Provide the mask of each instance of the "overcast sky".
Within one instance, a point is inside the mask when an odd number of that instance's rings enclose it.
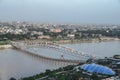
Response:
[[[105,23],[116,24],[120,24],[120,1],[118,0],[0,0],[0,21],[26,21],[39,22],[43,22],[60,23]]]

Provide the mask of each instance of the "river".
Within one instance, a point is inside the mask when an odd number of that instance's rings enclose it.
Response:
[[[2,49],[4,50],[0,50],[0,80],[7,80],[11,77],[19,78],[29,76],[43,72],[47,69],[55,69],[61,66],[62,65],[57,64],[53,64],[52,62],[43,61],[39,58],[22,52],[12,49]],[[63,45],[65,46],[88,53],[91,53],[102,56],[103,57],[108,56],[106,57],[110,57],[114,55],[115,54],[120,54],[120,42],[118,41],[113,41],[111,42],[106,42],[88,43],[72,44],[67,44]],[[49,49],[48,52],[49,54]],[[43,50],[42,53],[44,52]]]
[[[120,54],[120,41],[112,41],[110,42],[92,42],[77,44],[66,44],[65,46],[72,48],[76,50],[82,51],[86,53],[93,54],[94,54],[103,58],[104,57],[111,57],[116,54]]]

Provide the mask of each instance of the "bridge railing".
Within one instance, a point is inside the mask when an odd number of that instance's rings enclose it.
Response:
[[[81,57],[82,55],[82,57],[91,58],[97,58],[98,56],[92,54],[88,54],[81,51],[79,51],[66,47],[59,44],[58,44],[51,42],[24,42],[24,46],[29,47],[40,47],[40,46],[42,47],[46,47],[47,48],[56,50],[66,54],[72,55],[77,57]]]
[[[39,42],[35,42],[31,41],[33,42],[29,41],[25,41],[21,42],[12,42],[12,45],[16,46],[20,48],[25,48],[36,47],[40,47],[52,49],[56,50],[64,54],[66,54],[71,55],[76,57],[81,58],[81,57],[87,59],[92,58],[93,59],[100,58],[97,56],[92,54],[88,54],[81,51],[79,51],[66,47],[59,44],[58,44],[51,42],[45,42],[43,41]]]

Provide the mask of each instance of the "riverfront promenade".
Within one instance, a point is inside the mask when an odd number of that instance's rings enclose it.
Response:
[[[11,48],[12,46],[8,44],[4,45],[0,45],[0,49],[2,49]]]

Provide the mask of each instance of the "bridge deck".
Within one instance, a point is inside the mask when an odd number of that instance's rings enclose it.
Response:
[[[76,63],[85,62],[87,59],[92,58],[93,58],[93,55],[85,54],[81,53],[83,52],[76,51],[70,48],[62,46],[58,44],[53,43],[41,42],[15,42],[11,44],[13,45],[13,46],[18,49],[31,54],[47,59],[52,60],[67,62]]]
[[[41,47],[37,48],[27,48],[26,50],[30,51],[31,52],[35,53],[39,55],[43,55],[44,56],[58,59],[62,59],[75,60],[87,60],[85,58],[81,57],[82,58],[78,57],[74,56],[75,55],[65,54],[63,53],[55,50]]]

